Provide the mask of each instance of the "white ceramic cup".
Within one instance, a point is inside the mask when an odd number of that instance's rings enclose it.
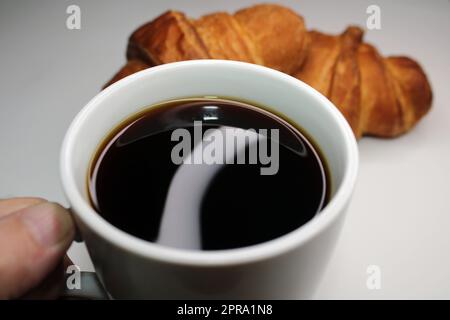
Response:
[[[310,298],[323,272],[336,241],[354,186],[357,173],[358,161],[357,145],[353,134],[345,119],[331,102],[307,84],[285,74],[265,67],[239,62],[216,60],[195,60],[157,66],[126,77],[102,91],[87,104],[76,117],[68,130],[62,146],[60,168],[64,190],[100,280],[113,298],[156,298],[209,299]],[[108,132],[131,115],[150,105],[177,98],[211,96],[245,99],[269,107],[304,129],[320,147],[328,163],[331,174],[332,191],[330,202],[316,217],[294,231],[273,240],[253,246],[220,251],[192,251],[165,247],[145,241],[120,230],[103,219],[89,204],[86,184],[89,164],[97,148]]]

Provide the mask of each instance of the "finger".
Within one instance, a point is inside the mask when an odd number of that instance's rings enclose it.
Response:
[[[28,197],[24,198],[12,198],[8,199],[0,200],[0,218],[27,207],[39,204],[40,203],[46,202],[46,200],[39,198],[31,197]]]
[[[63,259],[59,262],[56,268],[36,287],[32,289],[23,296],[22,295],[21,299],[26,300],[53,300],[61,297],[64,291],[64,287],[66,286],[66,271],[69,266],[74,264],[66,254]]]
[[[29,300],[42,300],[57,299],[61,294],[63,290],[64,283],[64,272],[65,270],[63,261],[60,261],[57,266],[37,287],[33,288],[20,298],[22,299]]]
[[[70,245],[74,236],[74,228],[72,220],[68,212],[60,205],[48,202],[44,202],[33,206],[24,208],[0,219],[0,298],[16,298],[38,285],[57,265]]]

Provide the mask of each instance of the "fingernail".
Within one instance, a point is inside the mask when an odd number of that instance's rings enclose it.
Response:
[[[72,232],[73,235],[73,223],[71,217],[65,209],[58,205],[53,203],[46,202],[41,204],[40,204],[24,209],[22,213],[22,219],[30,231],[30,232],[36,241],[43,246],[47,247],[51,247],[65,241],[72,241],[69,237]]]

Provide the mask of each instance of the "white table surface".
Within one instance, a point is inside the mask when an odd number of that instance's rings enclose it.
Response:
[[[406,54],[417,59],[427,72],[433,87],[434,101],[432,110],[412,132],[395,140],[365,138],[360,141],[360,171],[357,186],[341,237],[315,297],[328,299],[341,298],[371,299],[388,298],[450,298],[450,57],[450,1],[339,1],[280,1],[304,15],[308,27],[338,33],[351,23],[364,26],[367,18],[366,7],[372,3],[381,7],[381,29],[366,32],[366,40],[376,44],[383,54]],[[30,195],[44,197],[67,205],[60,185],[58,167],[59,148],[66,129],[75,115],[125,61],[125,49],[128,36],[138,26],[170,8],[181,10],[194,17],[217,10],[231,11],[256,3],[248,0],[192,1],[49,1],[11,1],[0,1],[0,198]],[[67,17],[66,9],[69,4],[78,4],[81,9],[81,30],[67,30],[65,23]],[[93,268],[83,245],[74,244],[68,253],[85,271]],[[366,285],[367,276],[366,267],[373,264],[381,267],[381,290],[369,290]]]

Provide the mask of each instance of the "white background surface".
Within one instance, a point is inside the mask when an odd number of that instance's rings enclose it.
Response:
[[[358,183],[341,237],[315,298],[377,298],[450,298],[450,76],[450,1],[339,1],[303,1],[277,1],[294,9],[304,16],[308,27],[339,34],[349,23],[365,26],[367,5],[374,4],[380,5],[382,30],[367,31],[365,39],[377,45],[383,54],[406,54],[418,60],[427,72],[433,88],[434,97],[433,108],[429,114],[411,133],[394,140],[364,138],[359,142],[361,162]],[[124,62],[127,38],[134,29],[170,8],[181,10],[194,17],[217,10],[231,11],[253,4],[258,1],[150,1],[0,1],[0,198],[30,195],[44,197],[67,205],[59,180],[58,166],[59,148],[66,129],[77,112],[99,91],[102,86]],[[65,28],[66,9],[71,3],[81,6],[82,18],[81,30],[69,30]],[[366,286],[367,275],[366,268],[373,263],[381,268],[381,290],[369,290]],[[85,270],[93,270],[83,245],[73,245],[69,253],[73,260]]]

